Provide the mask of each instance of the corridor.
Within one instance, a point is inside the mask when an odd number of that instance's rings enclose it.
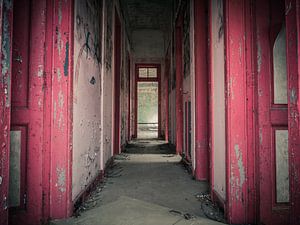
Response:
[[[214,224],[218,221],[227,224],[300,225],[300,0],[2,0],[0,7],[0,225],[86,224],[147,224],[196,224]]]
[[[141,139],[131,142],[122,154],[116,155],[105,176],[105,180],[99,184],[87,199],[80,204],[75,214],[78,217],[62,221],[54,221],[50,224],[57,225],[92,225],[96,224],[103,225],[170,225],[176,224],[197,225],[222,225],[211,219],[224,221],[223,214],[220,210],[204,197],[208,195],[208,187],[207,182],[201,182],[194,180],[182,163],[181,158],[173,152],[165,141]]]

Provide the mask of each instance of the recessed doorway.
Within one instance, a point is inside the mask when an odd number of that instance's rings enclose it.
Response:
[[[159,135],[159,131],[160,115],[159,116],[160,108],[160,100],[159,69],[159,65],[138,65],[136,70],[137,74],[136,85],[136,131],[138,139],[157,139]]]

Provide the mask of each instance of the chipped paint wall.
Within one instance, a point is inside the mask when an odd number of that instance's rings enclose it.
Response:
[[[101,167],[100,163],[101,131],[101,82],[102,78],[101,67],[101,45],[102,41],[100,21],[102,15],[100,1],[94,0],[87,0],[83,1],[77,0],[75,2],[74,23],[75,21],[74,30],[74,87],[73,94],[74,98],[73,113],[73,160],[72,199],[74,200],[95,178],[98,174]],[[58,75],[64,72],[58,70]]]
[[[101,102],[102,120],[101,118],[102,124],[102,132],[101,136],[102,142],[101,149],[102,153],[101,166],[101,170],[103,170],[107,161],[111,158],[112,154],[112,105],[113,99],[112,95],[113,85],[112,73],[113,61],[113,17],[114,5],[113,1],[105,0],[103,3],[104,12],[103,41],[103,65],[102,70],[103,74],[102,81],[102,95]]]
[[[213,118],[212,116],[213,124],[212,130],[213,134],[212,144],[213,152],[213,189],[225,200],[226,196],[225,179],[225,173],[226,169],[225,164],[225,98],[225,89],[224,54],[224,38],[223,15],[223,5],[221,0],[213,0],[211,9],[212,21],[211,27],[212,33],[212,91],[212,98]]]
[[[123,23],[123,26],[121,25],[123,39],[122,40],[121,61],[121,69],[120,96],[121,100],[120,98],[121,103],[120,104],[121,108],[120,112],[121,120],[121,130],[120,128],[121,133],[120,136],[121,140],[120,144],[123,149],[128,140],[128,112],[129,114],[128,107],[128,98],[130,87],[129,89],[130,81],[128,73],[129,72],[128,67],[131,65],[128,65],[128,59],[130,51],[130,47],[128,39],[126,37],[126,32],[124,24],[124,20],[120,16],[121,24]],[[118,14],[121,15],[121,13]]]

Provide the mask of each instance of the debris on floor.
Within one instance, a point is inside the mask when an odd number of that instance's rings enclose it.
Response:
[[[207,218],[211,219],[219,222],[226,223],[226,221],[224,217],[224,212],[215,204],[211,201],[211,199],[210,195],[205,193],[206,194],[200,193],[202,194],[196,194],[195,196],[201,203],[201,208]]]
[[[197,225],[195,224],[209,225],[222,224],[218,222],[225,222],[224,217],[221,210],[212,203],[208,194],[208,187],[207,182],[202,182],[192,179],[192,175],[187,173],[187,168],[183,166],[181,157],[175,154],[171,149],[167,147],[166,143],[160,140],[154,141],[152,140],[148,143],[144,143],[146,149],[132,147],[138,142],[133,142],[130,152],[123,153],[116,156],[106,169],[104,179],[90,192],[89,197],[80,202],[75,207],[74,217],[64,221],[59,221],[51,224],[64,225],[69,225],[73,224],[82,225],[91,225],[95,224],[100,225],[155,225],[159,224],[168,225]],[[153,154],[140,154],[141,149],[143,152],[147,151],[156,152]],[[149,209],[154,210],[149,214]],[[158,209],[163,209],[163,211],[157,210]],[[160,220],[165,222],[161,223]]]

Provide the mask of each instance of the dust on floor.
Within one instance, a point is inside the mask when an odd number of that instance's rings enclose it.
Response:
[[[93,224],[101,224],[105,225],[114,224],[130,225],[139,224],[162,224],[166,225],[171,224],[220,224],[212,220],[224,222],[223,214],[218,208],[211,203],[208,193],[208,186],[207,182],[200,182],[193,179],[181,162],[181,157],[175,154],[174,150],[167,145],[164,141],[154,140],[137,140],[129,144],[124,153],[116,156],[113,163],[106,172],[106,176],[103,182],[99,184],[88,200],[78,207],[76,217],[63,221],[56,221],[51,223],[57,225],[80,224],[84,225]],[[207,217],[213,219],[208,221]]]

